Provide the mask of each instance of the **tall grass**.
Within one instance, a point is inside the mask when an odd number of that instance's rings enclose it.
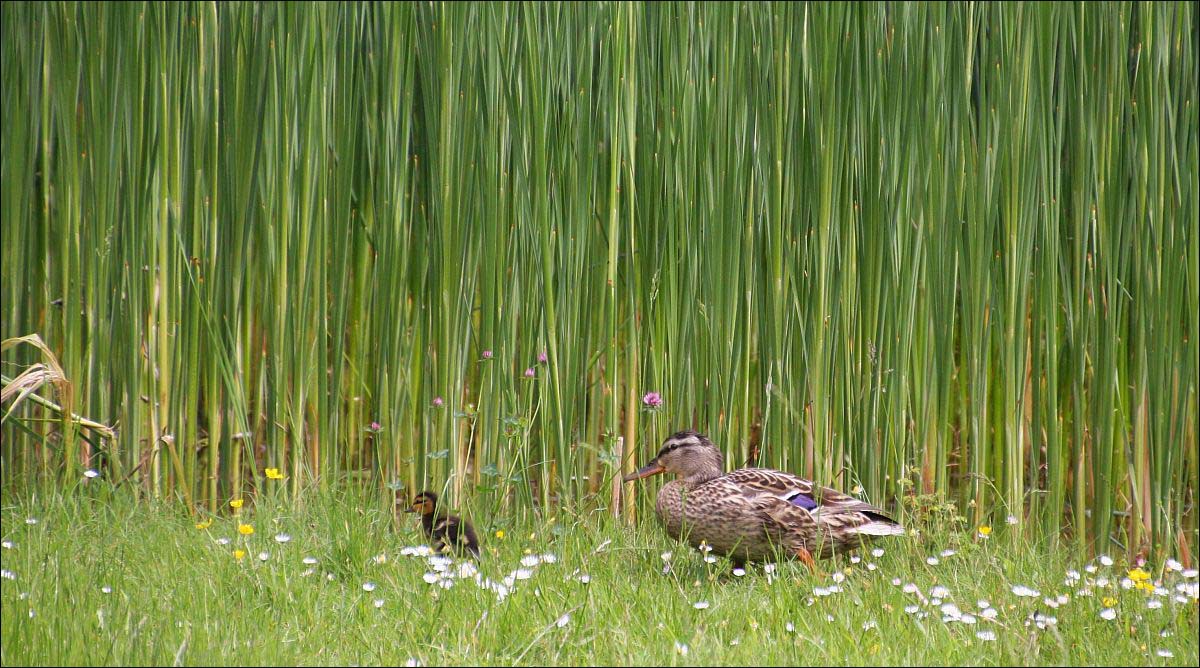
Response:
[[[693,426],[711,433],[733,462],[783,467],[884,503],[910,493],[960,502],[981,525],[1011,516],[1031,530],[1129,548],[1197,542],[1197,218],[1196,13],[1191,3],[987,5],[885,4],[136,4],[6,3],[3,8],[3,338],[40,333],[71,380],[69,411],[118,428],[113,439],[26,402],[3,422],[4,485],[54,475],[71,480],[86,466],[156,497],[176,497],[211,510],[256,489],[265,466],[286,470],[291,490],[350,477],[485,499],[498,506],[607,503],[612,477],[644,460],[670,430]],[[37,359],[19,346],[5,358],[5,382]],[[640,405],[649,390],[666,400],[657,413]]]

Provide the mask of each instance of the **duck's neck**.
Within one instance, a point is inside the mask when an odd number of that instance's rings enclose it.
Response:
[[[437,513],[430,513],[421,515],[422,526],[427,534],[431,534],[433,530],[435,522],[438,518]]]
[[[723,475],[722,469],[717,465],[714,464],[697,470],[686,476],[680,478],[685,488],[690,489],[708,482]]]

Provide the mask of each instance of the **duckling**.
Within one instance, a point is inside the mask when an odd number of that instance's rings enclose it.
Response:
[[[666,438],[657,454],[644,468],[623,478],[626,482],[662,473],[674,473],[680,477],[664,485],[657,495],[656,512],[668,536],[697,546],[708,545],[714,553],[728,556],[737,568],[749,561],[769,561],[779,548],[816,571],[814,556],[824,559],[859,546],[865,538],[904,534],[904,528],[880,509],[845,494],[782,471],[763,468],[746,468],[724,474],[722,453],[705,435],[692,431],[680,431]]]
[[[469,554],[478,559],[480,555],[479,543],[475,532],[470,522],[455,515],[438,511],[438,496],[433,491],[424,491],[417,495],[410,506],[403,512],[420,513],[423,532],[431,542],[434,549],[439,552],[450,550],[461,556]]]

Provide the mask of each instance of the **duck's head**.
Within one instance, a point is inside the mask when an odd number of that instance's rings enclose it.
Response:
[[[437,495],[431,491],[424,491],[417,495],[413,500],[409,508],[405,509],[405,512],[416,513],[423,515],[429,515],[434,513],[437,505]]]
[[[626,482],[643,478],[662,473],[672,473],[687,479],[707,479],[720,476],[723,470],[723,456],[719,449],[703,434],[691,430],[678,432],[665,439],[657,455],[645,466],[635,473],[623,477]]]

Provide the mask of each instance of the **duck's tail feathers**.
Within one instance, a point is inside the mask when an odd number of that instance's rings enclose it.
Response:
[[[897,535],[901,535],[905,533],[905,529],[900,525],[892,522],[876,521],[872,521],[854,528],[854,532],[863,535],[876,536]]]

